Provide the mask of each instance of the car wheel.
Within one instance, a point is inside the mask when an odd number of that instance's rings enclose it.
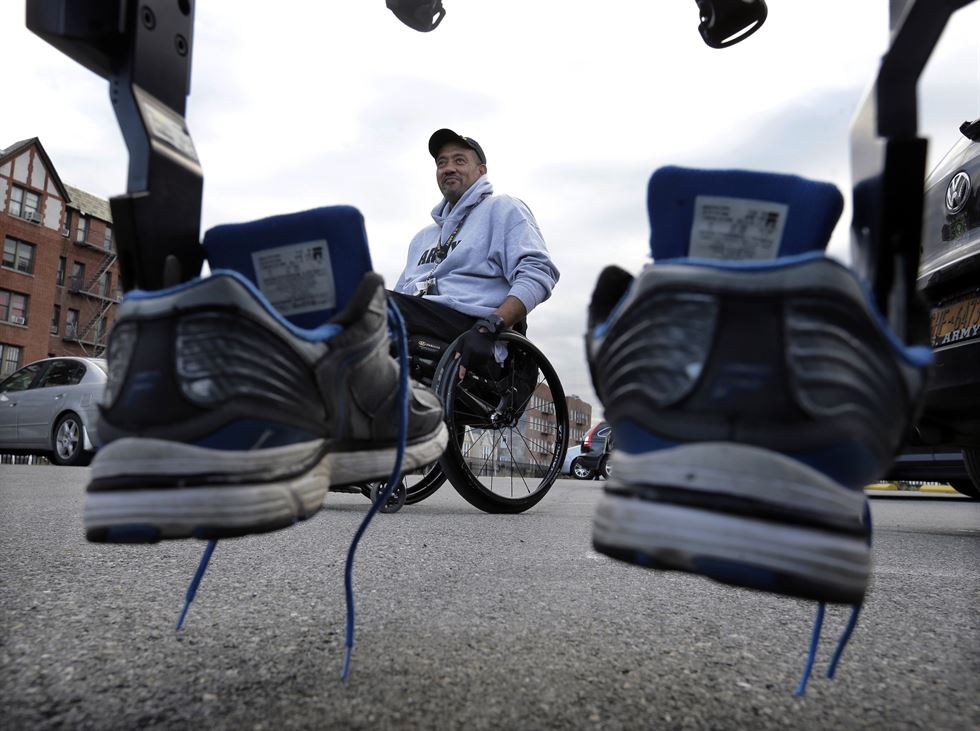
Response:
[[[571,466],[571,474],[577,479],[584,480],[591,479],[594,473],[578,459],[575,459]]]
[[[602,458],[599,464],[597,472],[605,479],[608,480],[611,475],[611,466],[610,461],[608,455]]]
[[[970,479],[968,480],[959,480],[950,484],[958,491],[975,499],[980,499],[980,448],[972,447],[974,448],[964,448],[962,452],[966,469]]]
[[[83,429],[81,420],[76,414],[69,412],[59,418],[53,431],[51,448],[52,460],[55,464],[68,466],[84,465],[85,457],[83,439]]]
[[[949,480],[948,483],[952,488],[963,495],[967,496],[976,500],[980,500],[980,490],[977,490],[976,488],[970,480]]]

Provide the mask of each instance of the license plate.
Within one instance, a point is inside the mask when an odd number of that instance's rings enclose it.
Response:
[[[944,306],[933,308],[931,316],[932,345],[934,348],[980,337],[980,295],[976,295]]]

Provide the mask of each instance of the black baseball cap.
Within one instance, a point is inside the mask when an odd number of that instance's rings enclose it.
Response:
[[[449,129],[444,128],[436,131],[430,138],[428,145],[429,151],[433,158],[436,158],[440,149],[445,145],[452,142],[458,143],[468,147],[475,151],[479,160],[483,164],[487,164],[486,156],[481,146],[474,139],[460,135]]]

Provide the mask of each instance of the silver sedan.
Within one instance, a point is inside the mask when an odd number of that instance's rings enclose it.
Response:
[[[96,423],[99,403],[103,396],[107,378],[106,360],[75,357],[59,357],[36,361],[16,371],[0,383],[0,453],[44,453],[55,463],[61,465],[86,464],[96,446]]]

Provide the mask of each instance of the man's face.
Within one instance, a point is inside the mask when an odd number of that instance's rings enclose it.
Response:
[[[440,149],[436,159],[436,177],[438,187],[447,200],[454,205],[479,177],[486,173],[487,169],[485,165],[480,163],[475,151],[468,147],[457,143],[448,143]]]

